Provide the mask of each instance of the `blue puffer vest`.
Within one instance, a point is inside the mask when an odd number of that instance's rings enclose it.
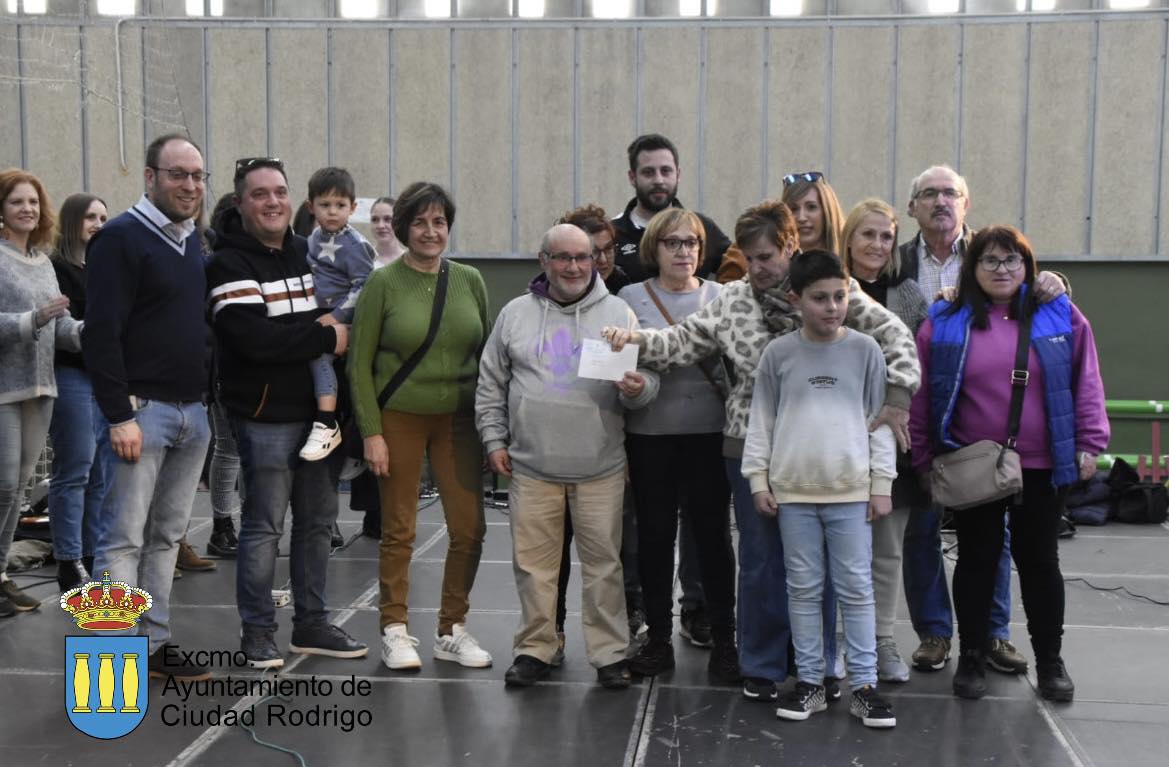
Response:
[[[1075,406],[1072,388],[1073,382],[1071,304],[1065,295],[1039,306],[1032,321],[1031,344],[1038,357],[1042,368],[1053,471],[1053,485],[1058,486],[1068,485],[1079,479],[1075,456]],[[929,315],[932,325],[928,379],[929,393],[929,431],[935,453],[939,454],[963,447],[950,435],[950,428],[963,377],[971,330],[972,310],[965,305],[953,314],[946,313],[951,304],[938,300],[930,308]],[[1005,377],[1014,364],[1013,357],[1003,363]],[[1020,288],[1020,299],[1025,295],[1026,285]]]

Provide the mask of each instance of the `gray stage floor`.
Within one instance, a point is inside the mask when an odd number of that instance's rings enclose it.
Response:
[[[939,673],[914,673],[910,683],[883,688],[895,703],[899,725],[892,731],[868,731],[839,703],[804,724],[778,721],[772,706],[744,700],[736,688],[711,685],[705,673],[705,654],[676,637],[677,670],[622,692],[601,690],[583,656],[579,622],[579,572],[574,572],[569,605],[568,660],[549,682],[525,691],[505,690],[502,680],[517,614],[506,514],[489,508],[486,550],[472,599],[471,629],[495,658],[495,668],[474,671],[431,659],[446,537],[439,505],[422,510],[412,574],[411,632],[421,640],[422,671],[411,675],[391,673],[381,664],[377,648],[376,542],[359,536],[358,515],[344,511],[341,530],[353,540],[331,560],[329,595],[335,621],[372,646],[369,658],[353,661],[289,656],[282,678],[333,682],[333,694],[255,704],[258,738],[300,753],[308,765],[587,765],[984,765],[1164,765],[1169,704],[1169,608],[1069,581],[1065,657],[1078,689],[1074,704],[1051,705],[1036,698],[1034,677],[1007,677],[991,672],[989,697],[977,702],[956,700],[950,693],[951,667]],[[163,723],[164,706],[177,717],[183,702],[152,681],[147,717],[133,733],[114,741],[97,741],[73,730],[64,712],[64,635],[79,632],[58,607],[55,581],[42,579],[28,591],[45,600],[40,610],[0,622],[0,766],[21,767],[36,765],[296,765],[295,756],[258,745],[243,728]],[[1169,602],[1169,527],[1115,525],[1081,530],[1060,546],[1065,575],[1108,588],[1119,586]],[[237,649],[233,561],[223,561],[214,573],[188,573],[173,586],[173,629],[184,649]],[[369,726],[292,725],[292,712],[368,712]],[[251,708],[257,699],[212,696],[187,703],[187,716]],[[208,495],[199,493],[190,538],[201,552],[210,528]],[[906,656],[917,645],[902,605],[896,636]],[[1016,591],[1013,638],[1030,657]],[[354,675],[364,694],[343,694],[342,683]],[[287,646],[290,610],[284,609],[278,641]],[[16,578],[24,585],[56,572],[48,568]],[[284,705],[286,724],[267,720],[273,705]],[[248,670],[227,668],[219,676],[246,677]],[[286,560],[280,560],[277,584],[286,578]]]

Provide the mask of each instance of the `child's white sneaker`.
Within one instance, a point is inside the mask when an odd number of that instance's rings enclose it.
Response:
[[[333,452],[341,444],[341,431],[339,425],[329,426],[319,422],[314,422],[310,433],[299,453],[301,459],[307,461],[317,461],[323,459]]]
[[[483,650],[477,641],[466,629],[465,624],[453,624],[451,635],[435,636],[434,655],[435,659],[456,662],[465,667],[474,668],[484,668],[492,665],[492,657],[487,651]]]
[[[419,643],[418,639],[408,635],[406,624],[390,624],[384,628],[381,640],[381,655],[384,663],[390,670],[408,670],[421,668],[421,660],[415,648]]]

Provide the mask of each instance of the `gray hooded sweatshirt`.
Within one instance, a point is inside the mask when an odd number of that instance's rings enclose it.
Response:
[[[507,447],[514,471],[529,477],[552,482],[575,483],[608,476],[624,468],[626,461],[624,445],[624,410],[648,406],[658,394],[659,379],[656,373],[639,368],[647,383],[639,397],[630,400],[620,393],[614,382],[581,378],[577,376],[583,339],[599,339],[604,326],[638,327],[636,317],[627,304],[608,292],[603,282],[595,276],[582,299],[564,307],[549,297],[547,277],[541,274],[530,283],[528,293],[510,301],[499,314],[481,357],[475,409],[476,424],[487,452]]]

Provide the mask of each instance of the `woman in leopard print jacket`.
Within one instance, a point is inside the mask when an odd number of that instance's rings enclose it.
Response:
[[[720,354],[728,361],[733,383],[725,404],[724,453],[727,474],[734,493],[734,506],[739,535],[739,602],[737,618],[745,697],[773,700],[778,696],[776,685],[787,677],[790,634],[782,543],[776,523],[755,513],[749,487],[739,471],[757,365],[767,344],[774,338],[799,328],[802,322],[787,300],[787,271],[799,241],[794,216],[784,203],[771,199],[747,210],[736,223],[736,242],[747,257],[748,277],[725,285],[717,298],[678,324],[661,330],[606,328],[603,335],[618,349],[629,342],[640,345],[640,360],[648,367],[662,372]],[[891,424],[904,449],[908,446],[908,404],[921,379],[913,336],[898,317],[872,300],[851,280],[847,326],[872,336],[884,350],[887,366],[886,403],[879,420]]]

